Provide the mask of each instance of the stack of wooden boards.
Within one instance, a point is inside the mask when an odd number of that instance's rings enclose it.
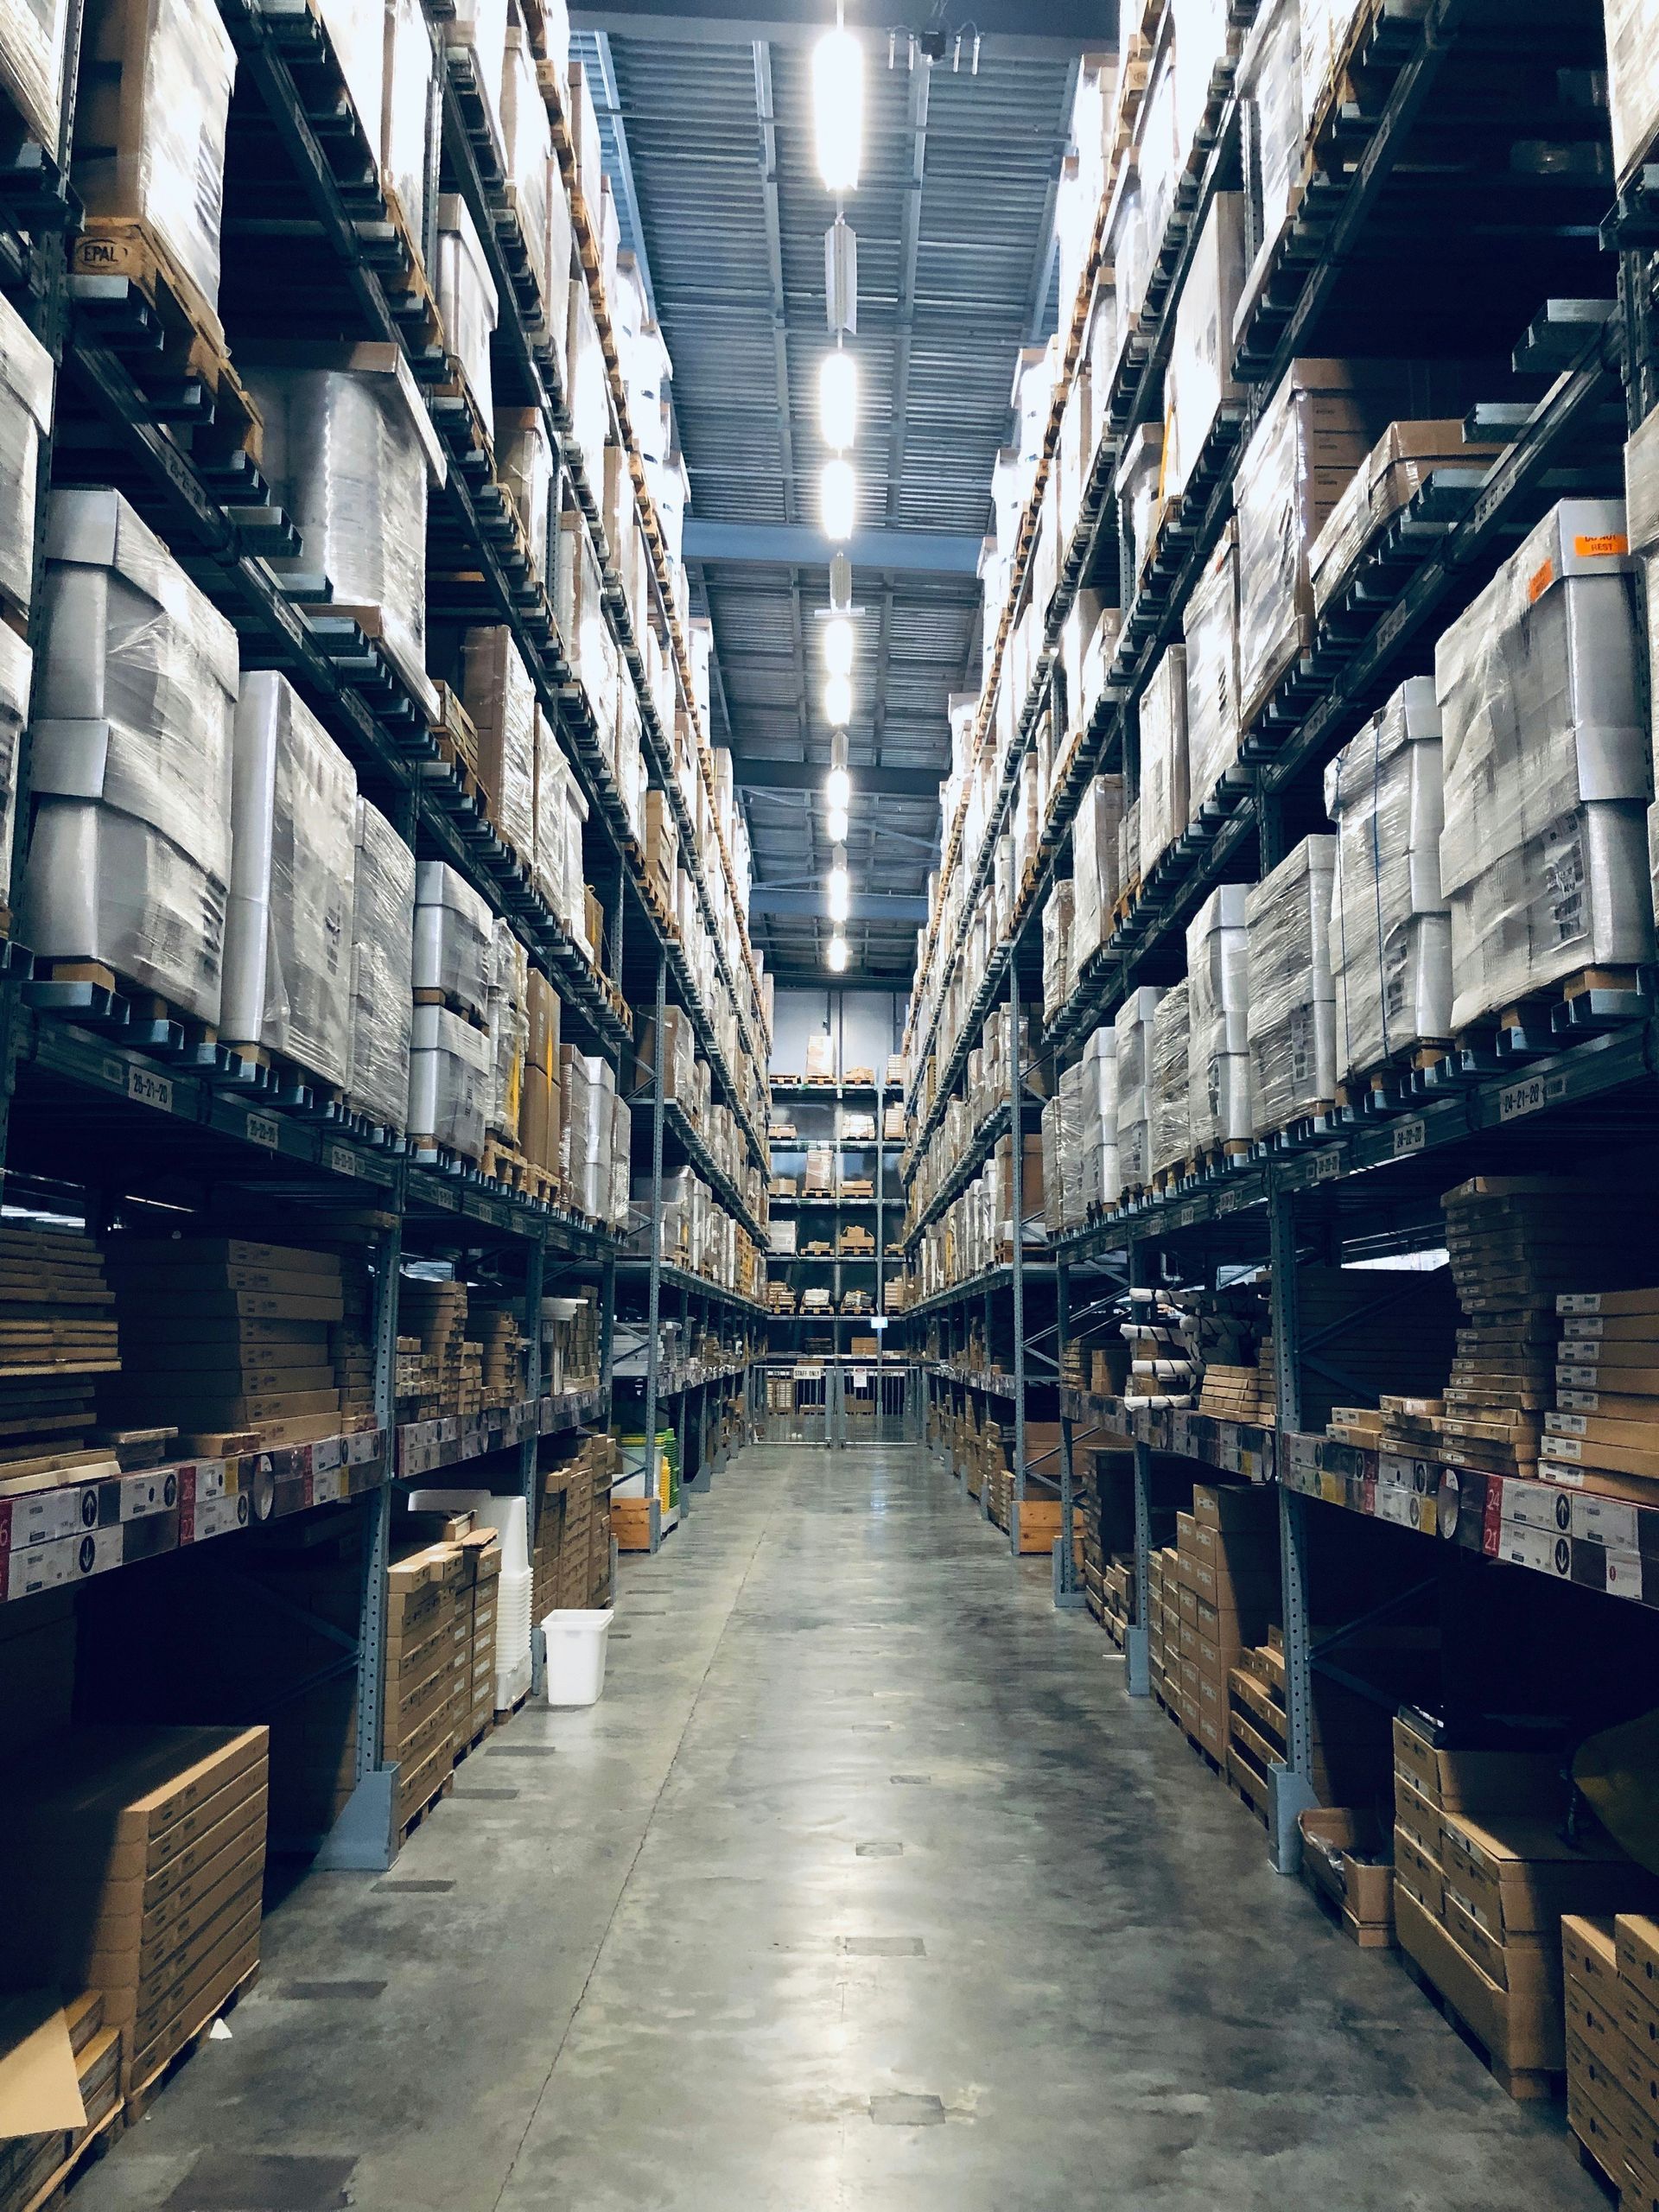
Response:
[[[0,1497],[120,1470],[114,1450],[89,1441],[99,1426],[96,1377],[113,1374],[119,1366],[113,1294],[107,1286],[98,1246],[86,1234],[18,1222],[0,1227]]]
[[[341,1432],[341,1402],[331,1357],[330,1332],[345,1320],[340,1255],[231,1236],[136,1237],[112,1239],[106,1255],[124,1352],[124,1372],[102,1395],[110,1423],[168,1421],[179,1427],[182,1456],[214,1456],[266,1446],[308,1442]]]
[[[1462,1739],[1429,1716],[1409,1709],[1394,1721],[1395,1912],[1398,1942],[1429,1984],[1487,2050],[1499,2079],[1518,2097],[1550,2094],[1567,2060],[1567,2025],[1562,1983],[1562,1916],[1651,1911],[1659,1901],[1659,1885],[1586,1818],[1569,1834],[1563,1819],[1567,1795],[1561,1746],[1529,1745],[1516,1730],[1489,1728]]]
[[[107,1727],[77,1729],[36,1748],[14,1778],[0,1843],[0,1892],[29,1906],[0,1918],[0,1974],[8,1986],[98,1992],[103,2032],[119,2034],[119,2094],[140,2095],[181,2047],[211,2021],[257,1964],[267,1817],[267,1732],[264,1727]]]
[[[493,1529],[474,1528],[470,1514],[451,1518],[435,1541],[424,1541],[387,1569],[386,1675],[382,1717],[382,1757],[398,1769],[395,1825],[401,1832],[447,1785],[454,1768],[493,1719],[497,1634],[497,1599],[503,1551]],[[433,1516],[423,1515],[417,1518],[423,1537]]]

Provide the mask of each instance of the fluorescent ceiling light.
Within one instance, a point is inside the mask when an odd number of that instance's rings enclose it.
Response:
[[[833,842],[843,842],[849,833],[849,817],[846,808],[832,808],[828,812],[826,825],[827,833]]]
[[[838,453],[851,448],[855,441],[858,413],[858,372],[855,357],[842,349],[824,355],[820,369],[818,397],[820,432],[825,444]]]
[[[854,632],[851,622],[846,617],[837,616],[824,622],[822,626],[823,657],[826,671],[832,676],[850,677],[854,662]]]
[[[826,680],[823,698],[825,717],[835,728],[843,728],[851,721],[853,702],[851,683],[845,675],[831,675]]]
[[[838,974],[844,972],[849,963],[849,947],[843,936],[838,932],[832,938],[827,950],[827,964],[831,972]]]
[[[812,55],[812,85],[815,140],[818,169],[826,189],[835,193],[856,190],[861,152],[863,70],[861,48],[854,35],[839,25],[819,40]]]
[[[825,536],[834,543],[843,543],[851,538],[855,524],[857,499],[857,480],[852,465],[842,458],[825,463],[820,476],[820,520]]]
[[[828,805],[833,809],[845,810],[850,803],[851,787],[849,773],[844,767],[831,767],[826,779],[825,797]]]

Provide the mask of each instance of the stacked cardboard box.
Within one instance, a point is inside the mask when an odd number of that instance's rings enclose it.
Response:
[[[1180,1643],[1180,1612],[1177,1548],[1163,1547],[1151,1552],[1148,1562],[1148,1646],[1152,1689],[1172,1712],[1181,1713]]]
[[[1560,1341],[1555,1350],[1553,1405],[1545,1414],[1540,1473],[1552,1478],[1642,1500],[1652,1496],[1646,1485],[1659,1476],[1659,1290],[1635,1289],[1627,1291],[1562,1293],[1556,1300]]]
[[[404,1275],[398,1285],[399,1335],[417,1338],[423,1357],[435,1361],[435,1392],[440,1412],[459,1411],[462,1383],[462,1358],[467,1318],[467,1291],[465,1284],[451,1280],[440,1281]]]
[[[1371,1815],[1344,1808],[1308,1808],[1298,1816],[1301,1840],[1301,1872],[1309,1886],[1330,1900],[1346,1933],[1363,1948],[1389,1948],[1393,1942],[1393,1869]]]
[[[1568,2116],[1570,2126],[1630,2212],[1651,2212],[1659,2201],[1659,1923],[1645,1915],[1620,1913],[1614,1919],[1569,1914],[1562,1921]]]
[[[124,1356],[124,1373],[104,1400],[111,1421],[168,1421],[180,1428],[181,1452],[210,1454],[237,1447],[231,1440],[252,1439],[269,1446],[309,1441],[340,1432],[340,1395],[331,1359],[330,1331],[346,1317],[339,1255],[238,1237],[132,1238],[113,1240],[107,1257]]]
[[[426,1544],[387,1568],[386,1674],[382,1719],[382,1757],[399,1768],[395,1824],[401,1830],[439,1791],[452,1770],[458,1726],[469,1736],[474,1692],[474,1591],[467,1555],[458,1541]]]
[[[1560,1751],[1520,1744],[1514,1731],[1481,1730],[1462,1743],[1426,1715],[1410,1708],[1395,1720],[1396,1923],[1400,1943],[1516,2085],[1561,2070],[1567,2057],[1561,1951],[1562,1916],[1642,1909],[1652,1902],[1656,1885],[1611,1841],[1594,1833],[1564,1834],[1560,1818],[1566,1794]]]
[[[82,2126],[0,2138],[0,2212],[31,2212],[51,2198],[56,2179],[89,2138],[103,2130],[119,2107],[122,2040],[119,2028],[105,2024],[103,1997],[96,1991],[86,1991],[61,2005],[61,2018],[74,2061],[77,2082],[86,2117]],[[10,2010],[0,2020],[0,2067],[17,2050],[30,2024],[44,2017],[40,2005]],[[15,2024],[16,2041],[7,2035]]]
[[[1279,1549],[1274,1499],[1265,1491],[1195,1484],[1192,1512],[1178,1516],[1176,1556],[1177,1605],[1181,1624],[1179,1697],[1173,1701],[1188,1732],[1224,1767],[1230,1756],[1229,1677],[1246,1646],[1260,1643],[1279,1604]]]
[[[8,1914],[0,1944],[6,1981],[16,1987],[54,1986],[101,1993],[104,2028],[120,2032],[122,2094],[146,2086],[182,2045],[210,2021],[257,1962],[268,1796],[266,1729],[211,1727],[98,1727],[74,1731],[37,1749],[14,1782],[0,1847],[0,1885],[8,1896],[29,1899],[29,1910]]]
[[[116,1373],[120,1366],[113,1294],[106,1285],[98,1246],[85,1234],[15,1223],[0,1229],[0,1496],[46,1486],[84,1471],[114,1471],[108,1448],[88,1448],[87,1439],[97,1424],[95,1376]]]

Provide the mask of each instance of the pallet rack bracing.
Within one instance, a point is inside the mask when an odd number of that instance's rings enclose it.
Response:
[[[750,1239],[765,1242],[766,989],[744,933],[741,871],[726,834],[683,606],[635,446],[596,229],[572,139],[569,78],[546,60],[539,76],[558,191],[569,191],[578,244],[570,267],[600,336],[601,434],[620,455],[642,533],[632,577],[605,528],[604,452],[575,440],[563,347],[525,281],[525,223],[472,52],[448,22],[413,18],[429,50],[423,226],[412,236],[372,155],[379,118],[359,118],[332,32],[317,15],[228,0],[218,10],[239,86],[228,123],[224,339],[181,338],[178,271],[99,257],[73,180],[79,8],[67,9],[54,143],[12,132],[0,182],[0,288],[49,355],[56,389],[40,453],[29,598],[7,611],[41,664],[48,502],[66,485],[113,485],[232,631],[245,664],[280,670],[418,861],[442,861],[551,984],[564,1036],[635,1106],[632,1144],[651,1185],[638,1211],[658,1219],[665,1158],[694,1167]],[[372,1279],[372,1425],[0,1499],[0,1598],[22,1600],[229,1536],[275,1523],[348,1522],[361,1535],[361,1605],[340,1661],[356,1682],[355,1789],[322,1853],[323,1864],[385,1866],[397,1847],[397,1770],[383,1754],[387,1578],[396,1486],[464,1465],[496,1491],[518,1484],[535,1528],[543,1439],[602,1432],[610,1423],[618,1282],[646,1268],[652,1342],[664,1287],[721,1316],[760,1310],[729,1282],[637,1259],[638,1225],[588,1212],[559,1176],[411,1141],[295,1070],[99,974],[37,973],[17,920],[29,836],[31,756],[26,722],[16,751],[8,933],[0,961],[0,1136],[13,1215],[70,1216],[98,1231],[168,1205],[219,1230],[255,1217],[299,1243],[353,1235]],[[433,626],[498,625],[510,635],[585,817],[575,907],[560,908],[501,830],[476,777],[364,608],[343,606],[237,422],[238,363],[300,361],[345,335],[408,391],[432,456],[425,615]],[[451,1257],[516,1316],[524,1347],[522,1395],[475,1413],[398,1419],[398,1284]],[[491,347],[497,397],[534,416],[553,461],[552,538],[535,549],[494,473],[478,409],[455,384],[433,293],[441,187],[474,235],[499,308]],[[671,826],[688,893],[676,912],[649,873],[573,636],[560,632],[551,557],[561,504],[600,581],[609,638],[638,709],[643,778]],[[664,1094],[659,1060],[639,1086],[630,1003],[680,1014],[737,1141],[738,1166]],[[599,1324],[596,1376],[573,1382],[543,1368],[546,1300],[588,1289]],[[664,1376],[664,1395],[748,1388],[748,1341],[729,1370]]]
[[[1480,309],[1471,346],[1487,364],[1466,397],[1418,410],[1459,415],[1474,460],[1437,453],[1242,730],[1235,760],[1192,803],[1150,873],[1128,866],[1096,950],[1050,1007],[1041,1048],[1056,1081],[1133,989],[1182,974],[1186,925],[1218,888],[1264,878],[1324,817],[1319,776],[1336,748],[1431,658],[1433,642],[1562,492],[1621,496],[1624,437],[1653,408],[1653,215],[1637,165],[1593,253],[1586,244],[1612,197],[1605,161],[1580,157],[1575,184],[1539,188],[1527,255],[1485,254],[1476,275],[1440,248],[1409,180],[1414,143],[1473,126],[1480,70],[1597,67],[1601,11],[1580,7],[1542,17],[1441,0],[1421,10],[1357,8],[1342,60],[1358,92],[1331,92],[1313,117],[1300,197],[1265,223],[1259,119],[1250,102],[1274,10],[1240,11],[1148,261],[1153,275],[1094,412],[1100,430],[1039,602],[1033,569],[1054,494],[1054,458],[1102,270],[1092,261],[1063,342],[1046,445],[1021,529],[1007,607],[987,615],[995,645],[954,810],[907,1027],[915,1172],[961,1099],[985,1021],[1037,969],[1044,907],[1072,873],[1079,808],[1098,774],[1121,775],[1125,811],[1139,798],[1145,695],[1230,524],[1243,456],[1294,360],[1377,350],[1364,334],[1389,287],[1413,299],[1416,329],[1446,333],[1460,282]],[[1296,1281],[1312,1251],[1381,1254],[1440,1241],[1438,1196],[1471,1173],[1580,1165],[1651,1122],[1656,1039],[1648,1000],[1618,977],[1560,1000],[1554,1023],[1519,1023],[1258,1141],[1200,1161],[1049,1236],[1060,1352],[1123,1287],[1266,1265],[1271,1281],[1276,1427],[1179,1410],[1140,1411],[1069,1384],[1060,1391],[1063,1522],[1055,1590],[1069,1599],[1076,1455],[1103,1424],[1131,1438],[1137,1619],[1128,1643],[1129,1688],[1145,1693],[1154,1471],[1173,1458],[1278,1486],[1287,1740],[1269,1831],[1275,1864],[1296,1865],[1298,1811],[1311,1800],[1310,1683],[1338,1655],[1313,1649],[1307,1581],[1308,1500],[1321,1500],[1527,1569],[1629,1592],[1633,1570],[1574,1521],[1556,1548],[1503,1542],[1505,1478],[1452,1461],[1410,1464],[1302,1429],[1300,1378],[1339,1352],[1299,1319]],[[1123,472],[1143,429],[1162,423],[1178,313],[1218,197],[1243,194],[1249,280],[1234,326],[1233,385],[1160,535],[1136,535]],[[1043,747],[1051,767],[1030,862],[979,931],[1027,761]],[[1065,650],[1066,623],[1085,588],[1120,604],[1099,675],[1080,702]],[[912,1236],[952,1205],[1009,1130],[1007,1110],[975,1132],[912,1222]],[[1032,1281],[1023,1239],[1019,1261],[925,1293],[917,1311],[962,1314]],[[1025,695],[998,715],[1020,620],[1028,623]],[[1095,242],[1107,238],[1116,188],[1109,181]],[[1478,159],[1470,194],[1489,189]]]

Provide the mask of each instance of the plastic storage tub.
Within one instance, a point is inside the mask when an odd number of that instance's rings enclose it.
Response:
[[[542,1625],[545,1643],[545,1702],[551,1707],[586,1707],[597,1702],[603,1689],[608,1630],[613,1618],[613,1609],[557,1609],[544,1618]]]

